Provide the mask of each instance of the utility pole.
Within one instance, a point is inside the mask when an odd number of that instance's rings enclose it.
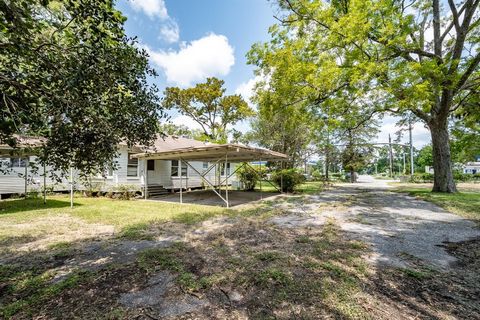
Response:
[[[414,161],[413,152],[413,148],[412,129],[412,123],[410,120],[409,125],[409,136],[410,154],[410,171],[411,179],[413,179],[414,173],[414,165],[413,161]]]
[[[390,177],[394,178],[393,177],[393,154],[392,150],[391,137],[389,133],[389,157],[390,173]]]
[[[405,152],[403,152],[403,175],[407,174],[406,173],[406,159]]]

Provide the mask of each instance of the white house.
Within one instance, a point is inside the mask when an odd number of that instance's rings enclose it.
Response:
[[[478,162],[469,162],[465,164],[463,168],[463,172],[467,174],[473,174],[480,173],[480,161]]]
[[[209,162],[195,161],[180,164],[180,160],[164,160],[150,159],[140,160],[133,155],[145,152],[145,148],[137,147],[130,149],[124,144],[120,144],[118,156],[113,160],[118,164],[116,169],[90,178],[90,184],[95,184],[96,188],[106,191],[113,190],[121,186],[125,186],[140,190],[144,190],[146,180],[150,196],[167,191],[178,190],[181,184],[182,189],[200,188],[205,186],[204,182],[199,173],[203,174],[209,170],[205,177],[217,185],[234,171],[234,164],[221,162],[214,164]],[[35,175],[28,164],[35,162],[35,156],[17,157],[2,157],[3,167],[10,168],[5,172],[0,172],[0,194],[22,194],[26,191],[40,190],[43,185],[44,168],[39,168]],[[181,148],[202,147],[210,144],[186,138],[170,136],[164,137],[158,136],[151,150],[160,151],[174,150]],[[68,172],[66,178],[59,182],[52,181],[49,176],[50,168],[46,167],[46,185],[58,191],[69,189]],[[74,171],[75,189],[87,189],[87,183],[80,181]],[[230,184],[236,181],[235,174],[229,178]]]

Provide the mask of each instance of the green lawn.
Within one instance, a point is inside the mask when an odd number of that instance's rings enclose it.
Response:
[[[403,184],[397,186],[395,190],[401,192],[405,192],[411,195],[434,203],[453,213],[472,220],[480,221],[480,192],[476,191],[462,191],[464,189],[459,188],[461,191],[453,194],[430,192],[431,186],[417,186],[414,184]]]
[[[74,208],[70,208],[69,196],[63,195],[49,196],[45,206],[40,199],[17,199],[0,201],[0,246],[8,247],[15,243],[26,243],[36,239],[46,239],[44,245],[60,242],[79,240],[79,238],[92,238],[99,234],[111,234],[124,235],[131,238],[142,237],[142,230],[146,229],[152,222],[158,222],[175,221],[189,224],[207,219],[214,216],[230,212],[224,208],[219,207],[172,203],[155,201],[133,200],[115,200],[107,198],[96,198],[76,197],[74,201]]]
[[[89,223],[95,223],[110,224],[119,228],[143,222],[158,221],[178,221],[188,223],[191,218],[191,214],[195,214],[198,218],[206,219],[215,215],[223,213],[226,210],[220,207],[186,204],[182,204],[154,201],[132,200],[117,200],[101,197],[96,198],[76,197],[74,201],[74,208],[70,208],[69,196],[57,195],[48,197],[46,206],[41,200],[33,199],[26,200],[22,199],[7,200],[0,203],[0,224],[5,221],[15,221],[18,223],[26,222],[33,218],[37,218],[42,216],[61,215],[69,215],[75,217],[80,218]]]

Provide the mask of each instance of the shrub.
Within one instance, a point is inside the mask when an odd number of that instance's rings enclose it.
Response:
[[[85,189],[84,191],[84,195],[88,197],[93,197],[98,195],[98,194],[101,190],[104,184],[103,182],[96,181],[90,178],[88,178],[83,181],[82,182],[83,185]]]
[[[313,181],[323,181],[325,178],[321,172],[319,171],[321,170],[316,169],[314,170],[313,171],[311,175],[313,179]]]
[[[434,177],[433,174],[429,173],[414,173],[412,182],[417,183],[433,182]]]
[[[121,199],[124,200],[129,200],[135,196],[138,191],[140,191],[139,187],[135,185],[122,184],[120,185],[119,185],[115,188],[116,190],[115,194],[117,194],[117,197],[113,196],[115,198]]]
[[[296,186],[302,183],[306,180],[304,176],[296,171],[295,169],[285,169],[283,170],[277,171],[272,174],[272,181],[280,187],[281,187],[283,183],[283,192],[293,192]]]
[[[459,173],[458,171],[453,173],[454,179],[456,181],[463,182],[467,182],[472,181],[474,177],[473,174],[468,174],[460,172]]]
[[[261,172],[260,174],[250,167],[246,165],[245,165],[238,169],[236,173],[236,174],[242,184],[243,184],[244,190],[248,191],[252,191],[254,190],[256,185],[260,178]]]

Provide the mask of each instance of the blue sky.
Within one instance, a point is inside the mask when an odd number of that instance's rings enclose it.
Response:
[[[151,65],[158,71],[159,75],[154,81],[162,91],[167,86],[187,87],[203,81],[207,77],[214,76],[224,80],[228,94],[240,93],[248,100],[255,81],[253,72],[254,67],[246,64],[246,54],[255,42],[269,41],[268,28],[275,23],[274,10],[271,1],[263,0],[118,0],[117,7],[128,19],[125,26],[128,36],[137,36],[141,45],[149,51]],[[378,141],[387,141],[389,133],[393,134],[397,129],[394,125],[397,118],[387,117],[383,122]],[[420,124],[416,124],[414,134],[415,145],[419,147],[429,142],[429,132]],[[171,117],[173,123],[186,125],[193,128],[198,128],[194,121],[185,116],[172,112]],[[236,125],[237,130],[246,131],[249,127],[247,122]]]
[[[243,83],[248,82],[253,76],[253,67],[247,65],[245,55],[253,43],[268,40],[268,27],[274,23],[273,9],[268,1],[258,0],[122,0],[117,3],[117,7],[128,19],[125,26],[127,34],[131,36],[138,36],[140,42],[149,48],[152,58],[152,64],[159,72],[159,76],[155,81],[162,90],[166,86],[180,85],[184,87],[200,81],[200,75],[209,76],[213,75],[225,80],[228,91],[232,94]],[[172,75],[173,71],[161,65],[167,62],[178,63],[170,68],[183,68],[182,62],[186,62],[178,55],[183,49],[190,46],[190,54],[184,54],[185,58],[200,55],[198,62],[205,66],[209,64],[209,55],[212,64],[221,65],[202,68],[198,73],[199,77],[191,79],[183,75]],[[229,45],[232,50],[234,60],[232,64],[228,50]],[[195,74],[197,65],[189,66]],[[192,48],[192,43],[198,44]],[[170,58],[165,57],[170,52]]]

